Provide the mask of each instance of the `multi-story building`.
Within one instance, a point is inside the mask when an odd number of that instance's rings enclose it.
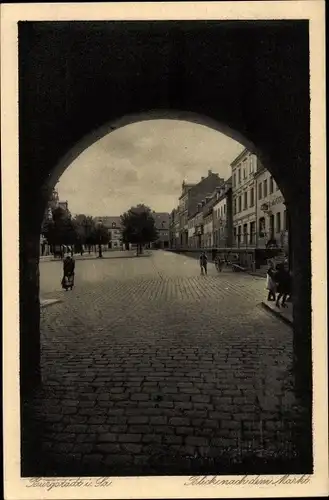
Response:
[[[180,226],[179,213],[178,206],[177,208],[172,210],[169,217],[169,245],[171,249],[179,248],[180,244]]]
[[[232,197],[231,176],[217,192],[216,201],[213,207],[213,245],[216,249],[231,247],[232,243]]]
[[[169,244],[169,233],[170,215],[169,213],[157,212],[153,212],[152,214],[155,221],[155,226],[157,230],[159,237],[157,241],[154,245],[159,246],[162,248],[168,248]]]
[[[208,194],[213,192],[218,186],[222,185],[224,181],[218,174],[208,170],[208,174],[206,177],[202,177],[198,183],[194,184],[186,184],[184,180],[182,187],[182,193],[179,199],[180,230],[180,247],[188,247],[189,243],[189,220],[198,212],[198,204],[202,202]],[[200,232],[201,228],[200,226],[198,230]],[[192,237],[190,229],[190,238]]]
[[[102,216],[100,217],[95,217],[94,220],[96,224],[101,222],[104,227],[108,230],[109,236],[109,241],[108,245],[109,249],[120,249],[122,246],[122,233],[121,216]]]
[[[189,210],[190,192],[194,184],[188,184],[183,181],[182,186],[182,190],[181,194],[179,198],[178,215],[179,221],[179,247],[188,247],[188,220]]]
[[[203,208],[203,242],[202,247],[208,249],[212,248],[214,244],[213,231],[213,206],[217,203],[218,195],[220,188],[218,188],[208,196],[206,196],[205,200],[202,200]]]
[[[257,195],[256,206],[257,234],[257,239],[256,244],[257,248],[281,248],[288,252],[288,220],[285,202],[282,194],[270,173],[265,168],[258,159],[257,166],[257,170],[255,174],[255,187]]]
[[[256,246],[256,204],[255,181],[254,174],[256,171],[257,161],[255,155],[251,153],[245,148],[240,155],[231,163],[232,173],[232,191],[233,213],[233,246],[240,247]]]

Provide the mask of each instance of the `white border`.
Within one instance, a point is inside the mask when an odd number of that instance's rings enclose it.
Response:
[[[317,495],[326,495],[328,487],[328,474],[327,391],[323,381],[327,381],[326,336],[326,237],[325,105],[325,59],[324,1],[231,2],[199,3],[127,3],[43,4],[2,4],[1,9],[1,72],[2,90],[1,94],[2,194],[4,307],[4,355],[4,450],[5,472],[5,499],[49,498],[183,498],[292,496],[301,497]],[[311,165],[312,279],[314,382],[314,450],[315,472],[310,482],[304,485],[276,486],[215,486],[185,487],[185,477],[152,477],[114,478],[111,488],[69,488],[53,489],[48,492],[41,488],[26,488],[27,479],[20,479],[18,353],[19,312],[18,289],[18,118],[17,21],[22,20],[48,21],[78,20],[162,20],[224,19],[238,20],[257,19],[310,19],[311,117]]]

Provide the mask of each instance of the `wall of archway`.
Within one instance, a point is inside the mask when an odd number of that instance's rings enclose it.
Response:
[[[294,300],[294,326],[295,356],[299,363],[305,393],[311,382],[311,340],[310,185],[308,23],[268,22],[264,23],[178,23],[28,23],[20,28],[20,252],[21,382],[23,387],[40,383],[40,344],[38,267],[40,226],[49,191],[72,160],[93,142],[108,132],[133,121],[162,117],[193,120],[219,130],[237,140],[256,153],[275,178],[286,200],[291,218],[295,289],[299,291]]]

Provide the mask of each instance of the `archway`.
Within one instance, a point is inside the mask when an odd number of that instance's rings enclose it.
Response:
[[[50,24],[41,28],[35,22],[21,29],[20,166],[20,312],[21,321],[20,342],[21,379],[22,395],[40,383],[39,359],[40,355],[38,278],[39,237],[42,214],[50,189],[67,164],[91,141],[107,131],[101,127],[107,122],[113,127],[122,126],[121,116],[136,116],[150,109],[179,109],[228,125],[219,129],[239,136],[234,136],[257,154],[276,180],[284,195],[290,215],[291,241],[293,252],[295,289],[303,292],[296,295],[294,306],[294,352],[303,395],[311,402],[311,278],[310,255],[310,196],[308,24],[273,23],[234,26],[230,23],[178,23],[125,24],[125,31],[114,23],[94,23],[91,30],[83,23]],[[150,30],[158,36],[156,43],[150,45]],[[73,28],[76,43],[71,44],[70,33]]]

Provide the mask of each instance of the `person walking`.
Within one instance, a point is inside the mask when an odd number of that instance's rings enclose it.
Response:
[[[284,308],[287,307],[286,304],[287,297],[291,294],[291,280],[289,272],[283,263],[277,265],[277,271],[276,275],[277,289],[278,295],[276,301],[276,307],[280,308],[280,305]],[[282,299],[281,304],[280,303],[280,299]]]
[[[206,253],[203,251],[200,256],[199,260],[200,264],[201,272],[202,276],[203,274],[207,275],[207,265],[208,259]]]
[[[220,272],[222,271],[223,266],[223,262],[220,256],[220,254],[217,254],[215,258],[215,266],[217,271]]]
[[[273,261],[271,260],[268,262],[269,266],[267,271],[266,280],[266,289],[268,290],[268,294],[267,301],[275,301],[276,297],[276,283],[275,279],[276,277],[276,273]]]
[[[63,271],[62,286],[65,291],[72,290],[74,285],[75,267],[75,262],[71,255],[69,253],[64,260],[63,263]]]

